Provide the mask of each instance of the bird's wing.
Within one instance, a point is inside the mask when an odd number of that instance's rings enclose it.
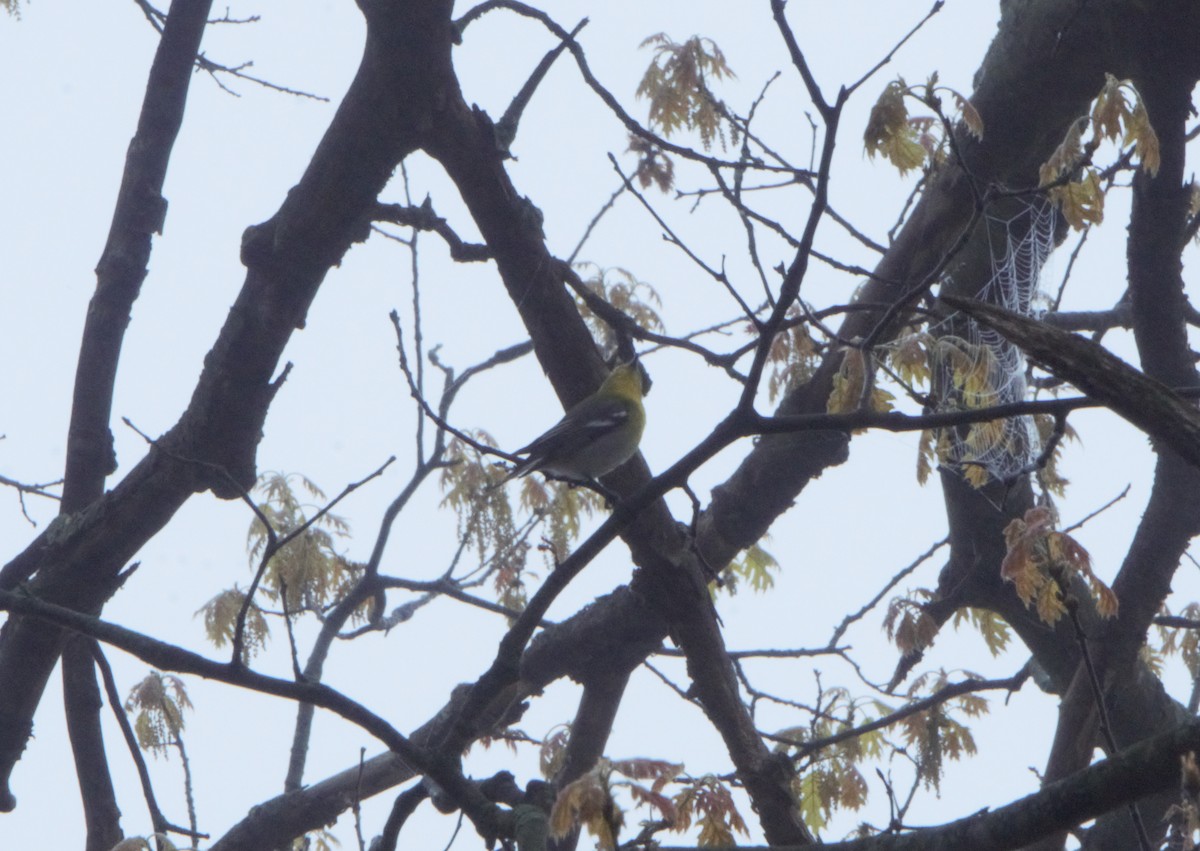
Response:
[[[573,409],[556,424],[524,448],[518,450],[517,454],[529,454],[531,459],[543,457],[554,453],[563,446],[581,446],[595,441],[626,423],[630,415],[628,407],[621,399],[589,399],[578,408]]]

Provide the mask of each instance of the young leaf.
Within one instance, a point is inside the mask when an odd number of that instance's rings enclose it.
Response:
[[[600,760],[593,769],[561,790],[550,815],[550,825],[552,836],[563,837],[580,825],[586,826],[588,830],[597,840],[597,847],[603,851],[615,851],[620,830],[624,821],[624,814],[613,797],[609,782],[611,767],[606,760]]]
[[[711,39],[695,36],[680,45],[662,32],[644,40],[640,46],[653,48],[655,55],[636,91],[636,95],[649,100],[649,123],[667,137],[683,129],[698,131],[703,145],[708,150],[718,137],[724,146],[725,140],[721,129],[722,107],[709,89],[709,81],[734,76],[721,50]]]
[[[712,775],[706,775],[692,781],[675,797],[674,802],[678,814],[677,831],[687,830],[694,822],[700,826],[699,845],[705,847],[728,847],[735,844],[734,833],[748,834],[748,829],[736,806],[731,793],[724,782]]]
[[[909,89],[901,77],[887,85],[870,112],[864,135],[864,144],[867,155],[873,158],[877,153],[892,162],[902,175],[923,165],[928,152],[919,139],[921,135],[918,126],[910,119],[905,99]]]
[[[245,593],[236,587],[219,593],[194,614],[204,616],[204,625],[207,637],[218,649],[233,640],[238,616],[245,602]],[[242,661],[247,663],[256,652],[264,648],[269,635],[269,628],[261,608],[253,601],[248,608],[243,632]]]
[[[127,713],[137,713],[133,723],[140,747],[159,756],[165,756],[172,745],[176,744],[184,728],[184,711],[192,706],[182,679],[173,675],[151,671],[145,678],[131,689],[124,708]]]

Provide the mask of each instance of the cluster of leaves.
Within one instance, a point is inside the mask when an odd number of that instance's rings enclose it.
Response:
[[[1178,655],[1181,659],[1193,680],[1200,679],[1200,629],[1182,629],[1159,625],[1157,629],[1160,640],[1160,644],[1156,651],[1147,644],[1146,649],[1147,661],[1157,676],[1162,674],[1162,661],[1167,657]],[[1179,612],[1179,616],[1192,621],[1200,621],[1200,604],[1193,602],[1187,605]],[[1169,618],[1172,613],[1164,603],[1161,613]]]
[[[901,336],[887,348],[889,365],[899,380],[909,386],[928,386],[932,378],[930,350],[936,345],[936,340],[926,332],[915,331]]]
[[[663,332],[665,327],[658,311],[662,303],[658,293],[652,284],[638,279],[629,271],[619,267],[608,269],[589,263],[580,263],[579,267],[584,284],[591,292],[635,322],[640,328],[656,332]],[[577,297],[576,303],[580,313],[603,353],[609,354],[617,351],[617,338],[609,324],[591,310],[583,298]]]
[[[984,344],[976,344],[957,336],[948,335],[939,338],[929,350],[931,364],[943,378],[942,393],[953,398],[954,404],[963,409],[976,410],[992,406],[1004,401],[1000,384],[1007,377],[992,348]],[[1012,426],[1003,418],[970,425],[952,440],[948,431],[942,430],[934,449],[940,461],[953,463],[972,486],[978,488],[987,483],[990,477],[988,459],[1000,455],[1016,456],[1025,453],[1026,447],[1017,441],[1025,432]],[[928,451],[927,442],[921,451]]]
[[[1090,160],[1103,140],[1118,141],[1123,148],[1132,145],[1132,153],[1146,173],[1152,176],[1157,173],[1160,163],[1159,142],[1139,92],[1130,80],[1120,80],[1106,73],[1106,83],[1092,103],[1090,113],[1073,122],[1059,146],[1041,167],[1039,174],[1040,185],[1047,188],[1048,197],[1055,202],[1070,225],[1077,229],[1102,222],[1105,191],[1099,174]],[[1090,129],[1092,134],[1085,141],[1084,134]]]
[[[236,586],[219,593],[198,610],[196,615],[203,615],[204,626],[207,637],[218,649],[233,641],[238,617],[243,607],[247,609],[242,638],[242,662],[247,663],[256,653],[265,648],[270,633],[263,609],[252,600],[246,608],[246,593]]]
[[[917,764],[921,780],[927,788],[939,791],[946,758],[956,760],[976,754],[977,747],[969,728],[951,714],[955,708],[968,717],[977,718],[988,711],[987,699],[975,694],[965,694],[922,711],[907,716],[900,721],[901,736],[917,753]],[[914,680],[909,690],[909,697],[916,698],[922,693],[934,693],[948,684],[948,676],[944,670],[922,675]]]
[[[976,138],[982,138],[984,124],[978,113],[967,98],[951,88],[940,85],[936,71],[924,84],[911,86],[899,77],[887,85],[870,112],[864,136],[866,153],[873,158],[877,153],[891,162],[903,175],[912,170],[939,163],[945,159],[950,121],[943,109],[942,94],[950,95],[967,132]],[[909,99],[917,101],[933,111],[934,116],[911,116],[908,109]]]
[[[756,543],[743,551],[729,563],[721,575],[721,588],[731,596],[735,595],[742,583],[748,584],[753,591],[761,593],[768,591],[774,586],[774,576],[781,568],[774,556]]]
[[[708,82],[734,76],[721,50],[711,39],[695,36],[682,43],[677,43],[662,32],[644,39],[641,46],[654,49],[654,56],[636,91],[637,96],[649,100],[649,125],[667,137],[683,129],[698,132],[706,150],[718,139],[724,148],[726,142],[722,120],[724,113],[722,105],[713,95]],[[730,123],[731,132],[736,136],[737,126]]]
[[[796,759],[802,756],[810,760],[799,768],[793,786],[805,824],[819,834],[837,809],[859,810],[867,804],[869,791],[863,772],[864,763],[882,761],[890,755],[901,755],[914,763],[917,773],[914,781],[938,791],[947,759],[957,760],[975,753],[976,746],[969,728],[961,717],[976,718],[988,710],[987,700],[975,694],[960,695],[926,709],[904,715],[884,701],[872,697],[855,699],[845,688],[822,689],[811,724],[779,731],[778,738],[788,743],[777,746],[777,751]],[[910,703],[934,694],[948,685],[948,675],[943,669],[916,677],[905,694]],[[809,756],[810,744],[843,735],[893,714],[902,715],[890,725],[835,741]],[[889,731],[899,732],[898,740]]]
[[[634,153],[637,157],[637,164],[634,170],[634,176],[644,190],[652,184],[656,185],[661,192],[668,193],[674,186],[674,167],[672,158],[655,144],[637,135],[630,134],[627,152]]]
[[[793,779],[793,791],[806,825],[817,834],[824,829],[836,809],[859,810],[867,803],[869,789],[860,768],[865,759],[877,760],[883,756],[886,742],[883,730],[876,730],[843,740],[821,750]],[[802,749],[806,743],[838,735],[873,721],[890,710],[886,705],[874,699],[866,700],[872,711],[864,713],[858,701],[842,688],[824,690],[820,696],[820,709],[809,726],[787,728],[778,732],[777,736],[791,743],[776,746],[777,752],[792,755]]]
[[[273,472],[262,475],[254,491],[262,497],[259,512],[250,526],[247,545],[251,567],[256,570],[272,545],[266,521],[277,542],[288,541],[269,556],[262,580],[261,590],[272,601],[282,601],[290,614],[309,612],[319,613],[340,600],[354,587],[362,568],[346,559],[335,549],[335,539],[349,535],[349,528],[342,518],[327,511],[312,523],[308,515],[316,516],[320,509],[303,502],[292,484],[294,479],[311,497],[325,501],[325,494],[312,481],[301,475]],[[233,639],[238,616],[246,601],[245,592],[236,586],[214,596],[197,613],[203,616],[207,637],[220,648]],[[265,610],[254,600],[248,605],[243,637],[243,662],[265,646],[269,633]],[[367,609],[365,604],[354,616],[360,622],[366,619]]]
[[[957,715],[975,718],[988,711],[988,701],[979,695],[965,694],[902,717],[892,725],[840,741],[822,749],[812,763],[798,774],[795,787],[806,824],[818,833],[837,809],[859,810],[867,803],[869,790],[860,767],[868,760],[879,761],[889,753],[906,755],[916,766],[918,780],[928,788],[939,792],[946,759],[958,760],[976,753],[976,745],[969,728]],[[797,743],[780,749],[785,751],[802,748],[805,742],[821,740],[871,723],[896,711],[894,707],[874,698],[854,699],[842,688],[822,692],[822,709],[810,727],[782,730],[780,735]],[[916,677],[905,695],[912,702],[937,692],[948,684],[948,675],[943,669]],[[888,729],[899,731],[900,741],[889,738]]]
[[[1119,603],[1113,591],[1094,574],[1088,552],[1071,535],[1054,530],[1055,518],[1053,510],[1046,506],[1037,506],[1026,512],[1023,519],[1014,519],[1004,530],[1007,553],[1001,565],[1001,576],[1014,584],[1017,594],[1026,606],[1034,606],[1041,621],[1053,626],[1066,611],[1068,588],[1074,578],[1083,577],[1095,601],[1097,612],[1103,617],[1114,617]]]
[[[987,408],[1006,401],[1000,386],[1006,374],[989,345],[973,343],[954,334],[935,338],[926,332],[915,332],[903,336],[887,348],[889,365],[895,377],[911,395],[931,399],[922,392],[930,387],[942,410],[953,407],[970,410]],[[978,489],[991,478],[989,460],[999,455],[1018,455],[1026,452],[1026,431],[1003,419],[996,419],[956,429],[923,430],[918,444],[917,479],[924,486],[937,463],[950,464],[960,471],[966,481]],[[1057,471],[1058,447],[1044,470],[1043,483],[1048,490],[1061,495],[1067,482]],[[1054,424],[1052,419],[1037,423],[1042,442],[1048,438]]]
[[[735,834],[749,835],[746,823],[737,809],[728,784],[722,779],[710,774],[690,780],[674,798],[674,803],[677,814],[676,831],[689,830],[694,823],[700,828],[698,844],[704,847],[729,847],[736,844]]]
[[[292,538],[270,557],[263,579],[263,587],[269,599],[286,601],[289,611],[321,611],[342,598],[355,585],[360,568],[348,561],[335,550],[334,537],[348,537],[349,529],[345,519],[327,511],[310,525],[309,514],[318,512],[320,507],[302,502],[291,483],[295,478],[311,498],[327,501],[326,495],[316,484],[303,475],[272,472],[261,477],[255,491],[264,497],[259,507],[262,517],[256,517],[248,531],[248,548],[251,564],[255,565],[266,553],[270,539],[264,520],[268,523],[278,539]]]
[[[615,795],[619,789],[627,790],[637,804],[653,807],[667,823],[674,824],[679,820],[676,805],[661,792],[683,769],[680,765],[659,760],[639,759],[612,761],[602,758],[590,771],[563,787],[556,800],[550,818],[551,834],[558,838],[564,837],[580,826],[586,827],[602,851],[615,851],[626,816]],[[650,781],[649,787],[638,781]]]
[[[440,483],[443,493],[442,506],[451,508],[456,514],[460,543],[477,556],[478,562],[492,577],[498,602],[515,611],[523,610],[527,597],[525,581],[526,562],[529,545],[517,526],[512,505],[505,490],[499,484],[505,472],[477,449],[456,437],[447,446],[448,463],[441,472]],[[530,486],[532,476],[522,480],[522,501],[528,510],[546,513],[552,524],[568,522],[547,511],[548,497]],[[483,430],[476,430],[467,435],[482,444],[495,445],[493,438]]]
[[[1200,765],[1194,752],[1188,752],[1180,756],[1180,802],[1169,808],[1164,818],[1172,823],[1174,835],[1168,847],[1180,849],[1180,851],[1195,851],[1199,846],[1195,840],[1200,833]]]
[[[927,589],[918,588],[904,596],[897,596],[890,601],[883,622],[883,627],[889,640],[894,642],[901,653],[907,656],[924,649],[931,645],[938,632],[937,622],[925,611],[925,603],[934,597],[933,592]]]
[[[906,656],[923,650],[931,646],[939,631],[938,623],[926,612],[926,606],[936,595],[928,588],[917,588],[890,600],[882,625],[888,638]],[[1012,638],[1011,628],[1003,618],[990,610],[968,607],[963,607],[956,610],[950,622],[956,629],[964,624],[971,626],[979,633],[992,656],[997,657],[1005,650]]]
[[[619,796],[626,793],[635,807],[647,807],[655,814],[654,828],[682,832],[699,827],[698,844],[702,847],[727,847],[735,844],[735,834],[748,835],[748,828],[735,803],[728,783],[712,774],[694,778],[683,775],[683,765],[663,760],[638,758],[621,760],[601,759],[592,770],[563,787],[558,795],[550,819],[551,832],[557,837],[562,837],[581,827],[586,827],[602,851],[617,848],[620,832],[625,823],[626,813]],[[539,759],[542,776],[552,781],[563,767],[570,735],[570,726],[562,725],[551,731],[542,742]],[[678,787],[673,795],[666,794],[669,785]]]
[[[533,518],[529,525],[518,526],[515,507],[510,498],[510,490],[499,485],[506,471],[472,445],[455,438],[448,445],[447,454],[450,461],[441,473],[442,505],[453,509],[458,520],[458,534],[463,546],[476,555],[482,573],[491,577],[499,603],[515,611],[522,611],[527,601],[527,580],[533,576],[528,569],[529,534],[535,524],[541,527],[543,544],[540,548],[552,563],[565,557],[581,533],[584,520],[602,509],[603,499],[592,490],[546,479],[539,475],[528,475],[517,482],[518,507]],[[493,439],[485,432],[477,430],[467,435],[480,444],[495,445]]]
[[[773,338],[767,361],[774,367],[768,377],[767,389],[771,402],[789,393],[809,380],[818,366],[823,348],[812,338],[806,323],[799,321],[800,312],[798,307],[789,308],[788,321],[789,325]],[[757,329],[752,326],[748,329],[753,334],[757,334]]]
[[[151,671],[146,677],[132,688],[125,703],[125,711],[134,717],[133,725],[140,747],[158,756],[166,756],[170,747],[177,746],[184,727],[184,710],[191,709],[192,705],[183,682],[180,678],[173,675]]]
[[[951,620],[952,625],[956,628],[965,623],[973,627],[982,637],[988,650],[994,658],[1002,654],[1012,640],[1012,628],[1001,616],[990,610],[971,607],[964,607],[956,610]]]
[[[892,393],[874,384],[874,369],[868,369],[867,356],[860,348],[846,348],[838,371],[833,380],[833,386],[827,401],[827,411],[834,414],[853,412],[864,408],[878,412],[886,412],[892,410],[895,397]]]

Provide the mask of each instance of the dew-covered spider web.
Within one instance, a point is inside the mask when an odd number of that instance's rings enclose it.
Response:
[[[1025,400],[1027,392],[1026,361],[1020,350],[994,331],[959,313],[929,329],[936,340],[930,356],[934,410],[945,411],[987,407]],[[1039,282],[1043,266],[1055,243],[1055,211],[1052,205],[1036,199],[1010,219],[988,218],[986,230],[991,241],[992,275],[975,297],[1028,317],[1039,313]],[[1033,417],[1020,416],[954,429],[942,429],[937,436],[936,454],[943,466],[957,471],[977,487],[989,480],[1007,480],[1030,468],[1041,452],[1042,440]]]

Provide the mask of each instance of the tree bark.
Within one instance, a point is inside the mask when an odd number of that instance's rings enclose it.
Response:
[[[449,3],[440,1],[391,5],[363,2],[369,28],[364,58],[357,75],[303,177],[271,219],[247,231],[241,256],[248,270],[245,283],[211,352],[186,412],[114,489],[81,512],[52,525],[0,572],[0,588],[9,589],[33,575],[26,588],[34,596],[87,613],[98,613],[118,583],[118,572],[146,541],[158,533],[189,496],[209,488],[220,498],[236,498],[253,486],[256,476],[254,459],[267,409],[280,383],[272,379],[290,334],[304,325],[305,315],[327,271],[339,262],[352,243],[368,236],[372,206],[400,160],[417,147],[444,93],[431,84],[437,69],[449,63]],[[0,631],[0,812],[16,806],[7,782],[32,730],[32,717],[61,648],[64,633],[43,623],[12,616]]]

